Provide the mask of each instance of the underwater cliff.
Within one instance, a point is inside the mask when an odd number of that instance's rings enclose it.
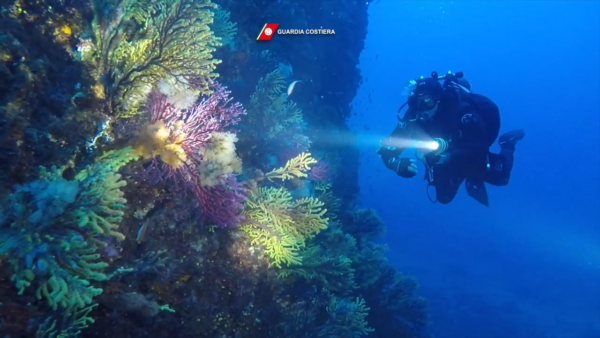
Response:
[[[366,37],[368,2],[335,2],[168,0],[5,0],[0,13],[0,199],[0,334],[8,337],[427,337],[427,302],[417,294],[417,280],[394,269],[386,260],[386,246],[380,243],[386,227],[374,210],[357,208],[359,158],[354,134],[346,124],[361,77],[356,65]],[[335,35],[278,36],[266,43],[255,39],[267,22],[278,22],[284,28],[334,28]]]

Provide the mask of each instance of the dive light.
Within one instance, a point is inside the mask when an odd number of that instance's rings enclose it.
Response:
[[[422,143],[423,148],[427,149],[431,151],[435,151],[436,155],[438,155],[444,152],[448,149],[448,142],[440,138],[435,138],[431,141],[425,142]]]

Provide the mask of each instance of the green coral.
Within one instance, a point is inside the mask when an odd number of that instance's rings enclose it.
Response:
[[[343,230],[356,238],[360,241],[372,241],[377,240],[383,236],[386,231],[384,222],[378,215],[374,209],[359,209],[350,214],[344,223]]]
[[[262,245],[265,249],[265,254],[270,257],[273,265],[279,267],[283,265],[301,264],[301,258],[297,251],[305,246],[306,240],[313,237],[319,232],[327,227],[328,219],[323,216],[326,211],[321,202],[313,198],[305,198],[294,201],[289,191],[283,188],[263,187],[249,197],[246,203],[246,207],[243,213],[246,219],[241,229],[249,235],[253,244]]]
[[[356,287],[354,280],[354,270],[352,266],[352,261],[347,257],[343,255],[333,254],[323,247],[318,245],[310,245],[301,251],[302,260],[302,264],[297,266],[290,266],[283,269],[278,273],[280,278],[300,277],[307,280],[321,288],[329,290],[337,294],[345,295],[353,291]]]
[[[94,323],[94,319],[88,316],[91,311],[98,305],[94,304],[75,311],[65,313],[61,319],[56,319],[52,316],[49,316],[38,328],[36,334],[36,338],[65,338],[78,337],[85,328],[87,328],[89,323]]]
[[[41,167],[39,179],[26,185],[16,187],[16,191],[8,197],[9,201],[0,212],[0,256],[5,257],[15,271],[11,279],[21,294],[33,284],[37,284],[35,294],[38,299],[45,299],[53,309],[63,308],[76,310],[90,304],[93,298],[103,291],[99,288],[93,287],[89,281],[103,281],[109,278],[103,271],[109,265],[101,260],[97,252],[98,238],[102,236],[109,236],[121,241],[124,237],[118,230],[126,201],[121,190],[125,183],[116,172],[122,166],[136,157],[130,147],[120,150],[110,152],[77,174],[74,180],[68,181],[61,177],[62,171],[54,167],[51,171]]]
[[[326,289],[338,296],[347,296],[357,289],[371,286],[379,279],[386,263],[385,254],[387,250],[387,246],[378,244],[372,241],[380,238],[374,235],[383,231],[374,232],[363,230],[363,232],[355,231],[355,235],[361,235],[358,239],[350,234],[343,231],[346,225],[334,220],[330,221],[327,229],[319,233],[318,237],[299,252],[302,259],[302,264],[283,268],[279,273],[280,278],[303,278],[322,289]],[[361,211],[359,219],[378,220],[377,215],[370,211],[366,212]],[[375,221],[368,224],[377,224]]]
[[[354,300],[332,297],[329,304],[326,308],[329,317],[325,325],[322,326],[318,332],[318,337],[339,338],[347,338],[364,337],[375,330],[369,327],[366,319],[370,308],[366,306],[364,299],[358,297]]]
[[[390,336],[399,337],[415,337],[416,332],[424,332],[429,323],[428,304],[426,300],[422,297],[418,296],[418,283],[414,277],[408,276],[401,273],[391,266],[385,266],[382,270],[379,278],[373,285],[365,289],[365,297],[372,309],[370,312],[369,321],[378,330],[379,336],[384,337]]]
[[[160,81],[174,82],[198,94],[211,94],[210,86],[218,75],[214,71],[220,60],[213,59],[212,54],[221,44],[209,27],[213,22],[215,5],[209,0],[93,0],[95,17],[91,25],[92,39],[82,41],[81,59],[89,63],[95,74],[98,84],[95,88],[97,96],[106,100],[108,112],[124,117],[137,114],[140,106],[151,89]]]
[[[235,36],[237,33],[237,23],[231,22],[230,17],[230,12],[226,10],[220,9],[216,9],[214,12],[214,21],[211,28],[214,33],[216,37],[220,39],[220,43],[224,46],[230,46],[233,44]]]
[[[387,262],[385,255],[388,249],[387,246],[371,242],[367,242],[359,245],[355,251],[350,255],[353,263],[352,265],[355,270],[356,283],[362,287],[369,287],[377,281],[381,274]]]
[[[356,239],[356,247],[350,255],[356,272],[356,283],[362,287],[368,287],[378,280],[387,262],[385,255],[387,251],[387,246],[375,242],[383,237],[386,230],[383,222],[374,209],[360,209],[355,211],[346,218],[344,224],[340,229]]]
[[[316,197],[323,202],[326,207],[328,211],[326,216],[332,220],[337,219],[341,208],[342,200],[333,194],[332,188],[332,184],[327,181],[318,181],[313,183]]]
[[[301,134],[305,122],[301,111],[294,102],[289,100],[286,91],[286,79],[281,69],[276,69],[259,80],[255,92],[251,97],[250,103],[246,107],[248,112],[246,121],[252,128],[252,130],[265,130],[265,137],[268,142],[280,139],[283,134]]]

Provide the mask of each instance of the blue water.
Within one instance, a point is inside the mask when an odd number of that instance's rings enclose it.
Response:
[[[370,5],[369,32],[359,67],[366,81],[359,90],[351,123],[361,136],[361,206],[376,208],[388,225],[387,243],[390,247],[390,261],[403,271],[414,274],[421,282],[421,293],[430,300],[433,332],[437,338],[455,337],[466,338],[589,338],[600,336],[600,1],[456,1],[452,2],[382,1]],[[433,72],[464,71],[474,90],[493,99],[502,111],[502,132],[525,127],[527,137],[518,145],[511,183],[505,187],[488,187],[491,206],[487,208],[468,198],[462,188],[454,202],[448,205],[431,204],[426,197],[422,166],[416,178],[406,180],[387,170],[375,153],[379,139],[389,134],[395,126],[397,109],[405,100],[401,91],[408,80]]]

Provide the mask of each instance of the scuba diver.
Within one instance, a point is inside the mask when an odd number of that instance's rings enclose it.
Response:
[[[408,101],[398,109],[398,124],[390,136],[382,140],[378,152],[387,168],[406,178],[412,178],[418,173],[415,159],[399,157],[406,148],[416,148],[416,157],[426,166],[427,195],[432,202],[449,203],[454,199],[460,186],[464,181],[468,195],[484,205],[490,206],[485,182],[496,186],[508,185],[513,164],[516,143],[524,138],[524,130],[515,130],[501,135],[498,140],[501,150],[499,154],[491,153],[489,149],[497,139],[500,129],[500,116],[499,109],[493,101],[482,95],[472,93],[470,84],[463,76],[463,72],[451,73],[440,76],[434,71],[430,77],[410,81],[408,88]],[[436,193],[435,200],[430,196],[430,186],[435,188]],[[407,104],[409,108],[401,118],[400,113]]]

